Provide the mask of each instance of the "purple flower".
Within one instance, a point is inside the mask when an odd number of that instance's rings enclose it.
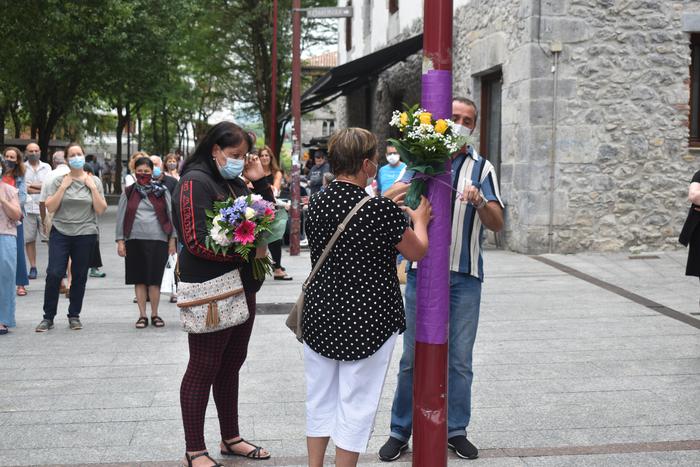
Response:
[[[224,221],[230,225],[234,225],[244,219],[245,211],[247,207],[247,203],[245,198],[239,198],[234,201],[232,205],[226,208],[221,209],[220,213]]]
[[[263,200],[257,200],[253,202],[251,207],[255,210],[256,216],[260,217],[264,216],[265,211],[269,209],[274,210],[274,205],[270,202]]]

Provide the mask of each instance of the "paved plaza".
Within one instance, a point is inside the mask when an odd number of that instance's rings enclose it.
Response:
[[[473,416],[469,436],[480,449],[480,459],[468,462],[450,455],[449,465],[489,466],[700,465],[700,285],[696,278],[684,277],[685,251],[652,254],[632,259],[627,254],[596,254],[527,256],[501,251],[487,251],[480,327],[475,351]],[[0,465],[65,465],[88,464],[174,466],[183,455],[184,444],[179,405],[179,384],[187,362],[187,338],[179,328],[177,308],[164,297],[160,305],[166,328],[134,329],[137,312],[132,288],[123,284],[124,262],[117,255],[113,240],[115,208],[111,206],[102,220],[101,247],[107,278],[89,278],[82,315],[83,331],[69,331],[65,316],[69,300],[61,298],[55,329],[40,335],[33,331],[42,314],[46,244],[39,246],[40,278],[30,284],[28,296],[17,299],[17,327],[0,339]],[[223,460],[224,465],[305,465],[303,349],[284,326],[285,315],[310,267],[307,253],[291,259],[285,251],[284,262],[294,282],[267,281],[258,295],[259,309],[246,362],[241,375],[240,406],[242,436],[271,450],[272,460],[245,463]],[[388,436],[390,408],[401,350],[398,340],[368,453],[361,456],[360,465],[380,466],[375,453]],[[213,400],[207,412],[206,438],[212,455],[218,451],[218,427]],[[393,465],[410,465],[410,453]]]

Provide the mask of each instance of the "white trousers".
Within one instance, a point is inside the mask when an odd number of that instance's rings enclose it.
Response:
[[[397,334],[393,334],[377,352],[367,358],[355,361],[339,361],[323,357],[304,344],[305,373],[307,386],[306,408],[307,414],[307,437],[330,437],[336,446],[348,451],[361,453],[365,452],[374,427],[374,422]]]

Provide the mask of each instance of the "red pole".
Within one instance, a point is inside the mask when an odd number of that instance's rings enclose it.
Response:
[[[270,140],[268,144],[271,147],[278,159],[278,162],[281,161],[280,152],[277,148],[277,74],[277,42],[278,0],[273,0],[273,32],[271,52],[271,99],[270,122]]]
[[[449,252],[451,240],[451,163],[447,161],[445,173],[428,182],[428,197],[432,203],[433,219],[428,230],[430,245],[428,253],[419,264],[417,275],[416,339],[415,350],[413,396],[413,465],[420,467],[442,467],[447,465],[447,404],[448,324],[450,303],[449,278]],[[451,117],[453,0],[424,0],[424,51],[421,106],[433,114],[434,118],[447,118]]]
[[[292,7],[293,13],[293,47],[292,70],[292,108],[293,124],[292,179],[292,195],[291,218],[290,245],[290,255],[294,256],[299,255],[300,251],[300,165],[301,143],[301,62],[300,56],[301,26],[301,0],[293,0]]]

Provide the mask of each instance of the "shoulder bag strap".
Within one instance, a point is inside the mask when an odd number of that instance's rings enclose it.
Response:
[[[371,199],[371,196],[366,196],[356,204],[356,205],[348,214],[338,227],[336,231],[326,246],[321,256],[314,267],[312,271],[302,286],[304,291],[308,285],[313,279],[316,273],[321,267],[330,253],[335,243],[346,227],[349,222],[359,209]]]

